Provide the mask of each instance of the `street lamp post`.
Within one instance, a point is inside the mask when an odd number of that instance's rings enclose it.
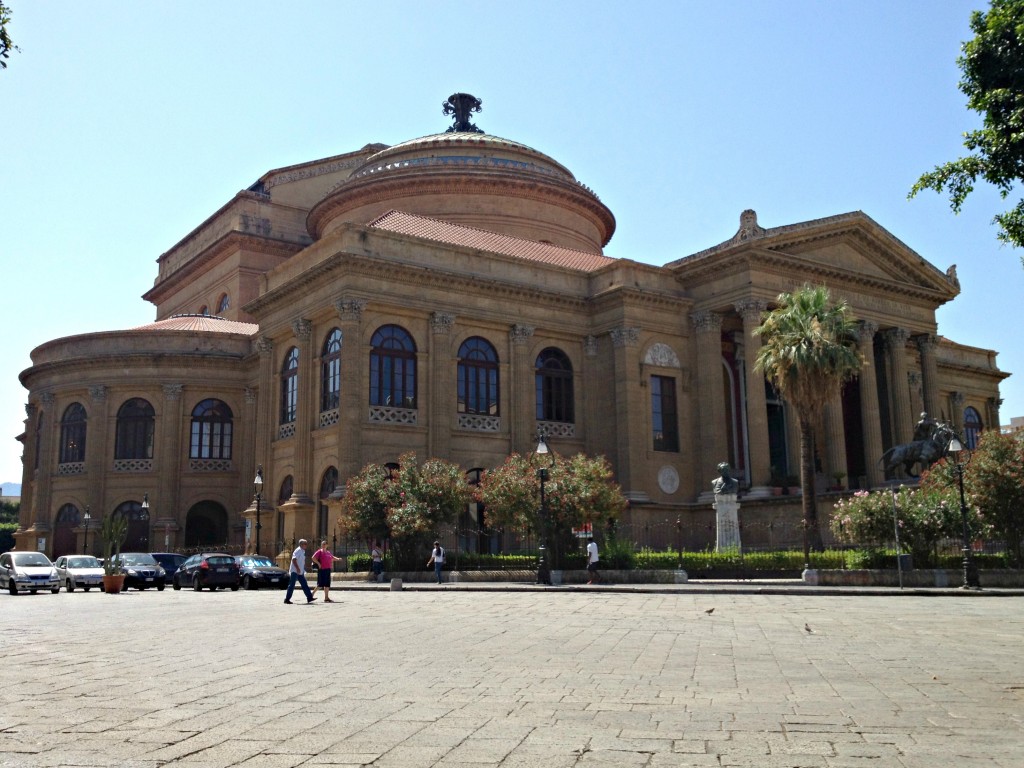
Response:
[[[676,521],[677,535],[678,559],[678,570],[683,570],[682,547],[682,525],[681,516],[679,516]]]
[[[90,519],[91,521],[90,507],[88,504],[85,509],[84,517],[85,525],[85,539],[84,550],[87,555],[89,552],[88,541],[89,529]]]
[[[548,516],[545,492],[545,484],[549,476],[549,469],[554,463],[554,456],[547,445],[545,432],[539,429],[537,445],[531,461],[536,467],[536,473],[540,483],[540,503],[538,533],[539,538],[538,555],[537,583],[551,585],[550,564],[547,558]]]
[[[967,519],[967,508],[964,489],[964,466],[960,459],[960,455],[963,450],[963,446],[957,437],[953,436],[950,440],[947,448],[947,452],[954,455],[954,469],[958,482],[962,528],[963,574],[963,582],[962,589],[980,589],[980,583],[978,573],[973,560],[970,541],[970,537]]]
[[[263,472],[262,465],[258,465],[254,482],[254,487],[256,506],[256,544],[255,553],[258,555],[260,551],[260,532],[262,527],[260,518],[261,514],[261,502],[263,483]]]
[[[148,537],[149,527],[148,523],[149,519],[149,511],[150,507],[148,499],[148,493],[144,493],[144,497],[141,506],[139,519],[146,523],[146,532],[144,538],[142,550],[149,551]]]

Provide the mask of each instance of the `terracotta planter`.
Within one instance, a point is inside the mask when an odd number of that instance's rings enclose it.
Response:
[[[783,495],[783,490],[784,490],[782,486],[771,486],[771,492],[773,496],[779,496]]]
[[[125,574],[117,574],[115,575],[104,575],[102,578],[104,592],[110,594],[117,594],[122,591],[125,579]]]

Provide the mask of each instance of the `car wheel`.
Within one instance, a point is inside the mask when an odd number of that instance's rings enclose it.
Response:
[[[202,587],[199,576],[197,574],[193,580],[193,589],[198,592],[202,591]]]
[[[75,588],[74,585],[73,581],[71,579],[67,579],[66,582],[66,589],[68,593],[73,592]]]
[[[31,589],[30,592],[33,595],[37,594],[38,590],[36,589]]]
[[[12,579],[8,584],[8,590],[11,595],[17,595],[18,591],[17,587],[14,581]]]
[[[60,586],[56,586],[58,587],[51,588],[51,590],[50,590],[52,594],[58,594],[60,591]]]
[[[165,584],[158,584],[157,587],[158,591],[164,591],[165,587]]]
[[[175,591],[179,591],[181,589],[181,585],[176,576],[172,581],[172,586]]]
[[[244,579],[243,585],[246,590],[251,590],[255,589],[255,585],[253,581],[249,576],[245,576]]]
[[[87,586],[83,587],[83,588],[85,592],[89,592],[91,588],[92,587]],[[71,591],[70,588],[69,591]]]
[[[239,585],[237,584],[235,584],[230,587],[231,591],[238,591],[239,587]]]

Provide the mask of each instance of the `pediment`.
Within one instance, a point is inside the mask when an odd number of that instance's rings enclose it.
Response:
[[[940,303],[950,300],[960,291],[954,265],[945,274],[861,211],[795,224],[766,229],[759,226],[753,211],[745,211],[741,219],[741,228],[733,238],[719,245],[670,264],[680,280],[703,282],[744,262],[749,270],[759,264],[778,274],[792,271],[795,279],[828,282],[839,281],[877,285],[888,291],[928,296]]]

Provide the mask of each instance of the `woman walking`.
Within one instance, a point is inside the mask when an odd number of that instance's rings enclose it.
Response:
[[[314,595],[318,589],[322,588],[324,592],[324,603],[335,602],[329,598],[329,591],[331,583],[332,569],[333,563],[342,559],[336,557],[327,548],[327,541],[323,540],[320,544],[320,547],[312,556],[313,561],[316,562],[319,568],[317,578],[317,583],[313,590]]]

